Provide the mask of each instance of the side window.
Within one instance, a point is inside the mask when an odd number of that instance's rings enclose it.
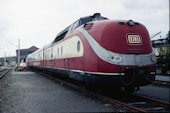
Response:
[[[69,32],[72,32],[76,27],[80,26],[80,21],[79,20],[77,21],[71,25],[70,30],[69,28]]]
[[[51,58],[53,58],[53,47],[51,47]]]
[[[59,55],[59,47],[57,50],[57,55]]]
[[[38,60],[42,60],[40,58],[40,51],[38,54]]]
[[[74,25],[70,25],[72,26],[69,28],[69,33],[72,32]]]
[[[75,22],[75,23],[72,29],[74,29],[79,26],[79,21]]]
[[[54,43],[63,39],[67,33],[69,31],[66,31],[58,35],[55,39],[53,43]]]
[[[61,47],[61,56],[63,53],[63,47]]]

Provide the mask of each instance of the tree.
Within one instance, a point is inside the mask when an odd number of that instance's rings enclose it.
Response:
[[[169,31],[166,38],[167,42],[167,44],[170,44],[170,29]]]
[[[170,43],[170,29],[169,31],[166,38],[168,47],[167,48],[166,52],[167,60],[167,66],[170,71],[170,45],[169,47]]]

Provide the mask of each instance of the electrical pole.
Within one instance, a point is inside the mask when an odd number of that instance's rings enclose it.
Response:
[[[11,63],[11,58],[9,53],[9,62],[8,64],[10,67]]]
[[[6,66],[6,51],[4,54],[4,66]]]
[[[18,67],[20,64],[20,39],[18,39]]]

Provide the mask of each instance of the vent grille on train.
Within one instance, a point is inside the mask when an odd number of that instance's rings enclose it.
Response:
[[[93,24],[94,23],[86,23],[84,26],[85,31],[86,30],[90,30],[92,28]]]
[[[123,26],[126,25],[124,22],[119,22],[118,21],[119,25]],[[140,24],[136,22],[134,24],[137,26],[141,25]]]
[[[118,22],[120,26],[121,25],[125,25],[125,23],[123,22]]]

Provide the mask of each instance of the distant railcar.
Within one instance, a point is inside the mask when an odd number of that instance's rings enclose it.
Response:
[[[30,68],[41,70],[45,70],[54,73],[58,73],[65,76],[81,81],[97,84],[108,85],[119,87],[123,86],[128,87],[133,87],[145,85],[149,84],[155,80],[155,68],[156,58],[152,48],[149,35],[147,30],[143,24],[130,20],[118,20],[114,21],[101,16],[100,13],[96,13],[92,16],[83,17],[79,19],[61,32],[57,36],[52,43],[49,44],[29,55],[26,60],[27,63]]]
[[[21,62],[20,65],[15,68],[15,71],[28,71],[27,63],[25,62]]]

